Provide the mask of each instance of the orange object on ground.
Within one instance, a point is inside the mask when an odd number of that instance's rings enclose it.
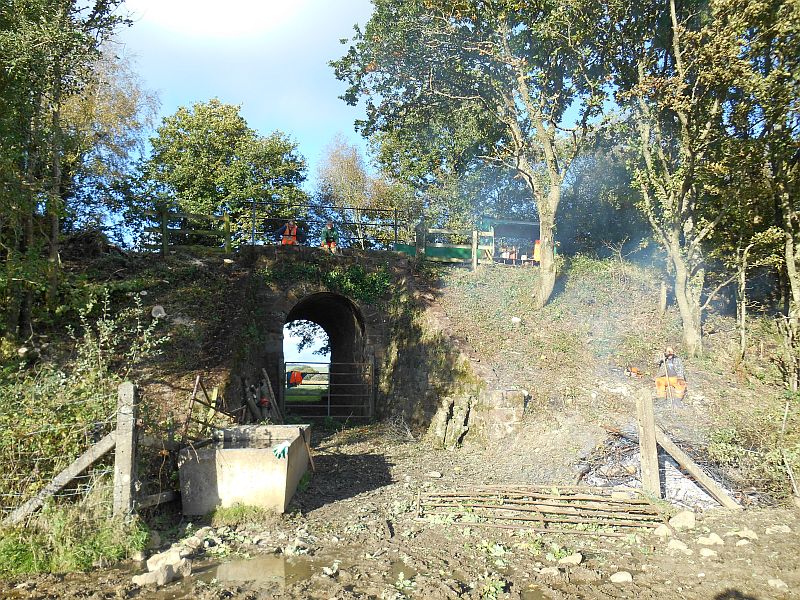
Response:
[[[285,231],[282,237],[281,242],[282,245],[297,245],[297,226],[291,226],[287,225],[285,228]]]
[[[656,387],[656,393],[658,398],[668,398],[683,399],[687,390],[687,384],[685,380],[674,376],[669,378],[662,376],[655,379]],[[668,386],[671,388],[669,396],[667,391]]]
[[[298,385],[302,384],[303,376],[301,372],[297,371],[292,371],[290,377],[289,381],[290,385]]]

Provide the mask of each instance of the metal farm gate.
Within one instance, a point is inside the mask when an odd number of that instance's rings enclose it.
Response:
[[[370,420],[374,417],[375,395],[374,363],[367,362],[357,363],[287,362],[284,365],[284,374],[282,401],[284,415],[289,416],[317,419],[331,418],[338,419],[359,419]]]

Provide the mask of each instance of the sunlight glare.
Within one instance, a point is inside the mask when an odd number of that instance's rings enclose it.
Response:
[[[154,25],[178,34],[194,37],[236,38],[254,36],[276,30],[285,24],[304,10],[308,0],[294,0],[290,2],[283,0],[229,0],[222,2],[215,0],[126,0],[125,5],[134,20]]]

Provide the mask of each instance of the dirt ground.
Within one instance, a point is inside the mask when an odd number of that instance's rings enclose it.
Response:
[[[446,491],[459,486],[483,483],[573,483],[576,466],[566,459],[562,441],[567,438],[578,454],[605,438],[602,427],[581,425],[579,418],[567,416],[545,423],[528,422],[519,435],[496,447],[433,450],[423,442],[404,439],[400,431],[381,425],[315,434],[316,473],[307,489],[296,496],[292,513],[265,521],[211,529],[205,550],[195,558],[192,577],[160,588],[137,588],[130,579],[145,568],[136,562],[83,574],[41,576],[0,583],[0,596],[11,598],[133,598],[160,600],[169,598],[242,599],[273,598],[406,598],[557,599],[655,598],[763,600],[800,597],[800,512],[783,508],[752,509],[739,512],[711,511],[699,514],[696,527],[664,539],[647,532],[619,536],[536,534],[524,531],[431,522],[417,516],[416,499],[420,491]],[[559,558],[578,552],[583,556],[579,565],[561,565]],[[696,540],[715,532],[723,545],[703,546]],[[612,583],[609,578],[621,570],[632,574],[631,583]],[[203,523],[182,523],[175,535],[187,536]],[[669,549],[669,540],[683,541],[686,549]],[[170,546],[169,534],[164,533],[162,549]]]

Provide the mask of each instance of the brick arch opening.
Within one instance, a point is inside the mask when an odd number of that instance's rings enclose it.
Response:
[[[364,318],[359,308],[348,298],[331,292],[319,292],[305,297],[295,304],[287,314],[284,325],[300,320],[313,322],[322,328],[329,337],[330,351],[330,368],[328,397],[324,397],[319,406],[293,410],[292,403],[284,402],[286,413],[307,416],[329,416],[339,418],[370,416],[372,400],[371,360],[366,351]]]

